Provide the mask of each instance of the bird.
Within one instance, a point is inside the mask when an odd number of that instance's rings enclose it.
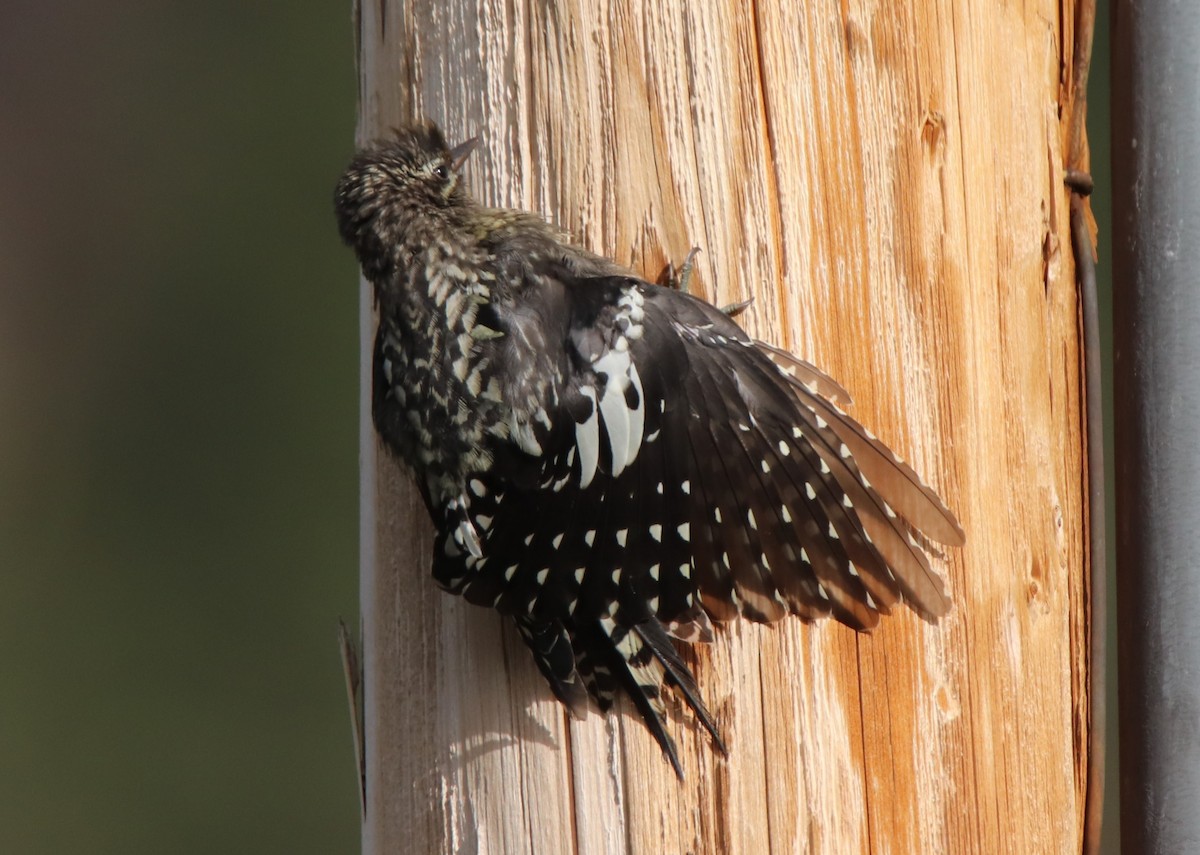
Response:
[[[927,556],[933,544],[963,546],[965,533],[946,503],[879,439],[846,412],[848,392],[815,365],[749,335],[725,312],[681,289],[658,285],[577,243],[537,213],[484,206],[468,193],[462,172],[478,138],[450,147],[436,123],[417,120],[358,150],[337,184],[334,201],[340,237],[353,250],[373,293],[378,319],[372,363],[372,420],[383,445],[409,467],[435,528],[432,576],[442,589],[510,617],[554,695],[578,718],[594,706],[607,712],[621,692],[627,694],[677,775],[684,777],[676,747],[664,724],[668,696],[680,697],[722,753],[727,752],[716,723],[680,653],[681,645],[714,641],[714,622],[831,618],[865,632],[900,601],[930,622],[947,613],[951,600]]]

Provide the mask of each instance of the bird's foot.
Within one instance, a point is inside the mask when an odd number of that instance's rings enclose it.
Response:
[[[693,296],[699,296],[691,292],[691,278],[694,271],[694,263],[696,255],[701,251],[699,247],[692,247],[677,270],[674,264],[669,262],[660,279],[660,283],[665,286]],[[721,312],[731,318],[741,314],[752,304],[753,298],[730,304],[719,307]]]
[[[669,262],[659,278],[659,284],[672,289],[695,296],[690,289],[691,279],[694,269],[694,258],[701,251],[699,247],[692,247],[677,270],[673,262]]]

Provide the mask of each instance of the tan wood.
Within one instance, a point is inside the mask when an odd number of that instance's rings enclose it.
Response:
[[[429,576],[429,524],[404,471],[379,449],[363,403],[362,462],[367,853],[1011,853],[1079,852],[1082,837],[1087,729],[1086,577],[1080,338],[1063,166],[1072,91],[1073,4],[973,0],[582,3],[569,0],[366,0],[358,10],[363,140],[417,114],[439,121],[452,139],[483,138],[468,170],[469,183],[485,202],[540,210],[593,247],[652,277],[698,244],[697,288],[716,303],[756,298],[743,323],[757,336],[790,348],[831,372],[857,399],[851,411],[910,461],[956,510],[968,534],[968,545],[937,560],[956,605],[937,626],[899,610],[869,636],[830,623],[728,624],[712,645],[687,654],[731,751],[722,759],[685,714],[670,721],[688,778],[680,784],[630,707],[572,722],[551,696],[518,638],[495,614],[436,591]],[[364,362],[375,321],[363,290]]]

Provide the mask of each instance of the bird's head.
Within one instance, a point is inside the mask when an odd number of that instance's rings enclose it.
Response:
[[[340,179],[335,192],[335,205],[340,233],[344,241],[354,248],[367,274],[389,260],[393,249],[426,243],[438,230],[451,222],[455,211],[470,203],[460,181],[460,168],[478,141],[474,138],[452,148],[447,145],[439,128],[429,121],[397,128],[393,137],[366,147],[356,155]]]

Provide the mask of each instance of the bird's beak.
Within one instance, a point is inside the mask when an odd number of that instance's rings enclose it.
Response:
[[[456,146],[449,152],[453,169],[456,171],[460,170],[463,164],[479,143],[479,137],[473,137]]]

